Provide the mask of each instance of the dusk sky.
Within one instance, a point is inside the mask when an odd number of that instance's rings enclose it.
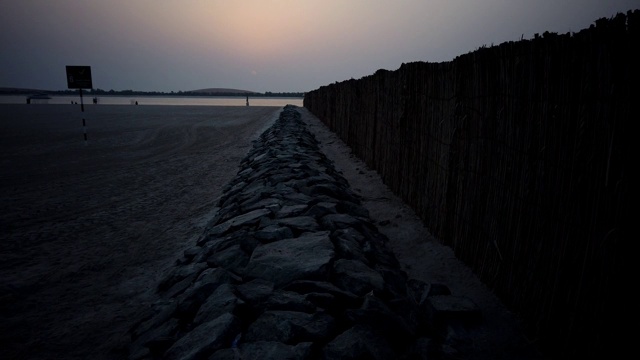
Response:
[[[531,38],[546,31],[561,33],[576,32],[588,27],[598,19],[640,8],[640,0],[313,0],[0,0],[0,86],[63,91],[66,87],[65,65],[91,65],[93,87],[105,90],[184,91],[214,87],[239,89],[262,92],[306,92],[334,82],[371,75],[378,69],[396,70],[402,63],[415,61],[436,62],[448,61],[486,45]]]

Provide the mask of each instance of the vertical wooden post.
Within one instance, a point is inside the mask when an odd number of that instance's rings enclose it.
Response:
[[[86,126],[86,122],[83,114],[82,122],[83,122],[84,141],[86,147],[88,145],[87,134]],[[83,101],[82,88],[79,89],[80,93],[81,107],[81,112],[84,113],[84,106]]]

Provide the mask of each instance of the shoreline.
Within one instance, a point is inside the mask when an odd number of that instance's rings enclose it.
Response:
[[[246,106],[246,97],[242,96],[217,96],[161,95],[101,95],[83,94],[82,102],[79,94],[71,95],[49,95],[50,99],[32,99],[27,104],[27,99],[33,94],[0,94],[0,105],[12,104],[17,105],[80,105],[81,101],[86,107],[99,106],[124,105],[135,105],[135,101],[138,101],[139,105],[184,106]],[[303,102],[303,98],[293,97],[249,96],[249,106],[274,106],[281,107],[290,104],[302,107]],[[95,96],[97,103],[92,103]]]

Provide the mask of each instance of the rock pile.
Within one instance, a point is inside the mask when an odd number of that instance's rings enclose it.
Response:
[[[307,131],[295,106],[284,107],[278,120],[254,142],[253,148],[243,160],[235,178],[228,184],[218,202],[219,210],[193,248],[186,250],[171,273],[158,284],[159,300],[152,312],[131,329],[130,359],[433,359],[447,352],[447,334],[455,323],[476,321],[481,317],[477,307],[466,299],[452,296],[446,286],[408,279],[394,256],[386,246],[386,237],[379,232],[347,182],[320,151],[313,135]]]

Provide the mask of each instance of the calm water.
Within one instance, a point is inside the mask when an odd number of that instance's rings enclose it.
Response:
[[[133,105],[137,102],[140,105],[192,105],[215,106],[246,106],[246,97],[191,97],[177,96],[173,97],[169,96],[110,96],[98,96],[98,105]],[[249,97],[249,105],[258,106],[270,106],[281,107],[289,104],[303,107],[303,98],[281,98],[261,97],[253,98]],[[59,96],[53,95],[51,99],[42,100],[38,99],[32,99],[30,104],[70,104],[73,102],[80,104],[80,96]],[[26,104],[27,95],[2,95],[0,98],[0,104]],[[85,96],[83,93],[83,103],[86,105],[92,105],[93,96]]]

